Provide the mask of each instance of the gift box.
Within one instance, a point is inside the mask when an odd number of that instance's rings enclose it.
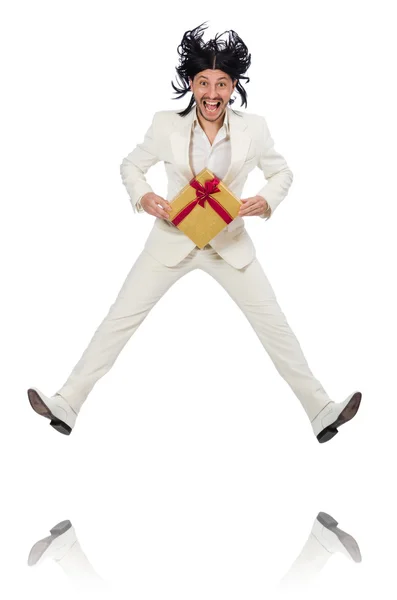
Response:
[[[169,220],[195,243],[201,249],[231,222],[238,214],[242,203],[209,169],[205,168],[184,187],[181,191],[170,203],[172,210],[169,215]]]

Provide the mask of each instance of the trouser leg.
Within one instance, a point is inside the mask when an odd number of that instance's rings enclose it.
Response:
[[[67,379],[57,393],[64,397],[77,413],[80,409],[96,382],[108,372],[116,360],[123,347],[138,328],[150,311],[170,287],[179,279],[191,269],[191,262],[188,255],[181,263],[173,267],[167,267],[156,260],[143,249],[128,275],[108,313],[95,332],[89,344]]]
[[[216,253],[206,253],[207,258],[202,268],[217,281],[223,287],[244,313],[274,364],[279,373],[288,384],[301,403],[308,417],[311,421],[331,400],[319,381],[315,378],[309,367],[300,345],[278,303],[272,288],[259,262],[256,258],[247,266],[242,269],[235,269],[225,261]]]

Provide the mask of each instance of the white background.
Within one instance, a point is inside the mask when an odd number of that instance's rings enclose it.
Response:
[[[2,417],[1,590],[8,598],[62,598],[74,593],[71,581],[51,558],[33,568],[26,566],[30,547],[60,521],[70,518],[90,564],[114,592],[136,599],[259,599],[278,593],[278,584],[302,550],[318,511],[327,511],[358,541],[364,561],[358,565],[335,552],[306,592],[346,598],[365,593],[395,597],[395,542],[396,322],[395,311],[396,203],[395,30],[391,2],[321,2],[168,3],[155,7],[152,2],[3,2],[0,16],[1,94]],[[252,54],[247,109],[241,108],[239,95],[233,107],[265,116],[277,150],[285,157],[295,177],[288,195],[268,222],[252,216],[244,218],[259,259],[313,371],[333,399],[340,402],[357,389],[364,394],[359,414],[328,443],[318,445],[302,407],[267,355],[245,317],[223,289],[205,273],[196,271],[183,278],[160,300],[122,352],[110,372],[95,385],[70,437],[60,435],[29,407],[26,389],[36,385],[49,396],[61,387],[109,309],[154,224],[154,216],[134,213],[119,173],[120,161],[141,141],[156,110],[182,110],[191,98],[172,100],[178,46],[184,32],[208,20],[205,40],[228,29],[237,30]],[[165,167],[159,162],[146,176],[157,194],[166,195]],[[244,197],[255,194],[264,183],[259,169],[250,175]]]

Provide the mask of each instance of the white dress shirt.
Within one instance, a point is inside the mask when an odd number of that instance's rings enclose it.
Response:
[[[217,133],[212,145],[201,126],[197,117],[197,108],[196,115],[192,125],[192,129],[189,152],[190,161],[190,165],[195,177],[201,171],[206,168],[213,172],[215,176],[222,180],[225,176],[230,165],[231,157],[231,148],[228,116],[226,112],[223,124]]]

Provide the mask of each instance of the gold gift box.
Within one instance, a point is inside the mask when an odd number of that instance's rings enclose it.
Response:
[[[238,214],[242,203],[219,179],[216,187],[219,191],[209,192],[209,196],[203,193],[206,183],[211,181],[216,177],[209,169],[205,168],[184,187],[181,191],[170,203],[172,209],[168,218],[171,222],[175,219],[175,226],[184,233],[201,249],[231,222]],[[190,183],[197,181],[201,188],[197,191]],[[206,184],[209,189],[216,184]],[[196,200],[201,199],[201,204]]]

